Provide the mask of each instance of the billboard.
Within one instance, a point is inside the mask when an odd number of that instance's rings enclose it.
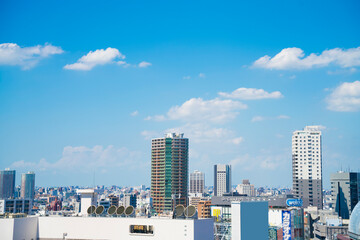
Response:
[[[283,240],[291,240],[291,211],[287,211],[283,210],[282,213],[282,218],[283,236]]]
[[[286,200],[286,202],[287,206],[292,207],[301,207],[303,206],[303,202],[302,199],[290,198]]]

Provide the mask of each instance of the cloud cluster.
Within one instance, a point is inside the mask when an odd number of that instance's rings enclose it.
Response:
[[[52,55],[59,54],[63,53],[63,50],[59,47],[54,46],[50,44],[40,45],[29,47],[21,47],[15,43],[4,43],[0,45],[0,65],[4,65],[21,66],[23,70],[29,69],[37,65],[39,61]]]
[[[99,49],[95,51],[91,51],[87,54],[81,57],[77,62],[72,64],[68,64],[64,66],[64,69],[73,70],[82,70],[86,71],[91,69],[98,65],[103,65],[113,63],[117,60],[119,61],[119,64],[125,64],[125,62],[120,60],[121,59],[125,59],[125,55],[121,54],[118,49],[109,47],[106,49]]]
[[[165,120],[178,120],[195,122],[204,121],[208,121],[216,123],[221,123],[235,118],[239,110],[247,109],[247,105],[237,101],[230,100],[228,99],[224,100],[217,98],[209,100],[205,100],[201,98],[191,98],[179,106],[177,105],[170,108],[166,115],[159,115],[147,117],[146,120],[164,121]]]
[[[11,165],[11,168],[32,170],[36,169],[41,171],[52,170],[81,171],[91,171],[97,169],[109,169],[123,166],[136,167],[143,156],[140,152],[131,151],[126,148],[118,148],[111,145],[105,147],[98,145],[91,148],[84,146],[68,146],[63,149],[62,157],[58,160],[54,162],[50,162],[45,159],[41,159],[37,162],[28,162],[23,160],[15,162]]]
[[[219,92],[219,95],[223,97],[228,98],[246,100],[250,100],[269,99],[275,99],[282,98],[283,96],[280,91],[275,91],[270,93],[262,89],[250,88],[239,88],[230,93],[223,92]]]
[[[360,111],[360,81],[355,81],[353,82],[347,82],[343,83],[332,91],[332,93],[328,96],[326,100],[328,109],[333,111],[346,112],[351,112]]]
[[[150,62],[143,61],[141,62],[137,65],[141,68],[146,68],[152,65]]]
[[[308,69],[316,67],[323,67],[328,66],[332,64],[339,66],[343,68],[354,67],[360,66],[360,47],[347,49],[336,48],[324,51],[320,54],[311,53],[311,54],[305,57],[304,51],[299,48],[294,47],[290,48],[285,48],[279,53],[273,57],[266,55],[260,58],[253,63],[253,67],[260,68],[281,70],[296,69]]]

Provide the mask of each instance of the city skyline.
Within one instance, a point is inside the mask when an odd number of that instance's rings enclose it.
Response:
[[[151,165],[151,139],[167,132],[182,132],[189,138],[189,172],[196,170],[206,173],[206,187],[213,184],[213,164],[232,164],[232,183],[236,185],[247,179],[256,186],[292,186],[292,159],[291,144],[292,132],[310,125],[321,125],[323,141],[323,182],[325,190],[330,188],[330,173],[345,170],[360,171],[360,129],[357,124],[360,120],[360,62],[359,33],[356,29],[360,18],[356,10],[360,6],[357,1],[346,4],[333,1],[321,2],[283,2],[276,4],[259,2],[243,3],[232,2],[222,6],[209,2],[184,2],[180,7],[169,3],[101,3],[65,2],[60,6],[47,1],[16,3],[5,1],[0,9],[2,23],[0,39],[0,169],[10,168],[17,171],[16,185],[20,184],[20,174],[30,171],[36,172],[36,186],[94,185],[150,185]]]

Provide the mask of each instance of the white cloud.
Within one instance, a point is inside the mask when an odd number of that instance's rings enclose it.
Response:
[[[237,145],[241,144],[244,140],[244,138],[242,137],[239,137],[231,139],[231,142],[236,145]]]
[[[203,73],[199,73],[199,77],[201,78],[205,78],[207,76]]]
[[[144,68],[148,67],[152,65],[150,62],[143,61],[138,64],[138,65],[140,68]]]
[[[179,120],[191,122],[210,121],[216,123],[222,123],[234,119],[238,115],[238,111],[248,108],[246,107],[248,106],[238,101],[228,100],[222,100],[217,98],[209,100],[204,100],[201,98],[193,98],[183,103],[181,106],[174,106],[170,108],[166,115],[167,116],[162,115],[152,116],[147,117],[146,120],[156,120],[160,121],[167,120]]]
[[[184,80],[188,80],[191,79],[191,76],[184,76],[183,78]]]
[[[160,137],[162,136],[159,132],[155,131],[151,131],[145,130],[141,132],[141,135],[144,136],[145,140],[149,140],[153,138]]]
[[[91,148],[84,146],[79,146],[75,147],[71,146],[64,147],[62,157],[58,160],[54,162],[50,162],[45,159],[41,159],[37,162],[27,162],[23,160],[15,162],[10,166],[13,168],[17,168],[33,170],[37,169],[41,171],[52,170],[81,171],[91,171],[95,169],[103,170],[109,168],[120,167],[122,166],[137,167],[142,158],[142,153],[135,151],[131,151],[124,147],[120,148],[115,147],[112,145],[105,147],[98,145]]]
[[[286,115],[280,115],[275,118],[279,119],[290,119],[290,117]]]
[[[21,47],[14,43],[4,43],[0,45],[0,65],[4,65],[21,66],[23,70],[29,69],[35,66],[39,61],[52,55],[64,53],[61,47],[57,47],[50,44],[40,45],[35,46],[31,47]]]
[[[90,51],[87,55],[82,56],[76,63],[72,64],[68,64],[64,66],[64,69],[75,70],[81,70],[86,71],[90,70],[96,66],[99,65],[103,65],[113,63],[118,59],[125,59],[124,55],[120,53],[118,49],[109,47],[106,49],[99,49],[94,51]],[[126,62],[122,61],[118,61],[117,63],[121,65],[126,64]]]
[[[258,116],[254,116],[251,121],[253,122],[257,122],[267,120],[275,120],[279,119],[277,120],[286,119],[290,119],[290,117],[286,115],[280,115],[276,117],[270,117]]]
[[[227,98],[239,99],[244,100],[250,100],[269,99],[275,99],[282,98],[283,96],[280,91],[276,91],[269,93],[262,89],[250,88],[239,88],[230,93],[222,92],[217,93],[221,96]]]
[[[251,121],[253,122],[257,122],[265,120],[265,118],[261,116],[254,116]]]
[[[130,114],[130,115],[134,117],[138,115],[139,113],[137,110],[133,112]]]
[[[294,47],[290,48],[285,48],[279,53],[273,57],[267,55],[260,58],[253,63],[253,67],[269,69],[285,70],[292,69],[309,69],[315,67],[323,67],[327,66],[331,64],[337,65],[344,68],[360,66],[360,47],[355,48],[345,49],[336,48],[324,51],[320,54],[311,53],[310,55],[305,57],[304,51],[299,48]]]
[[[327,97],[326,101],[328,105],[327,108],[330,110],[334,111],[347,112],[351,112],[360,111],[360,81],[356,81],[352,82],[346,82],[341,84],[341,85],[334,89],[332,93]]]

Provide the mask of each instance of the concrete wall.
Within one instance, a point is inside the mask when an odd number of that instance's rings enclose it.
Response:
[[[232,240],[237,240],[268,239],[268,202],[233,202],[231,205],[231,209],[232,233]]]
[[[147,239],[162,240],[167,239],[176,240],[180,239],[193,240],[200,240],[213,239],[213,220],[211,219],[191,220],[177,219],[135,218],[117,218],[95,217],[39,217],[39,240],[52,239],[62,239],[64,233],[67,233],[67,239],[79,239],[83,240],[90,239],[94,240],[99,239],[120,239],[124,240],[141,239],[145,238]],[[129,232],[130,225],[152,225],[154,229],[154,234],[133,234]]]
[[[0,219],[0,239],[3,240],[37,240],[38,221],[38,217],[27,217],[27,218],[5,219]]]

